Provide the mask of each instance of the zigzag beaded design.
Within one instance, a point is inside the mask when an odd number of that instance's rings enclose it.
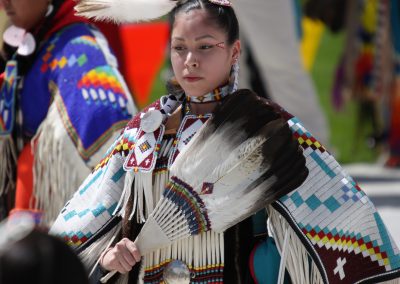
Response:
[[[126,135],[126,132],[124,132],[124,135],[111,146],[109,151],[107,152],[105,156],[99,163],[95,168],[94,171],[96,171],[101,168],[102,168],[107,165],[110,159],[115,155],[120,154],[123,156],[127,156],[130,150],[132,150],[135,146],[135,142],[131,139],[134,137],[130,135]]]
[[[102,66],[94,69],[85,74],[78,83],[78,89],[96,90],[98,93],[100,89],[104,92],[94,95],[88,91],[88,99],[95,101],[97,100],[113,102],[117,100],[119,95],[124,97],[124,91],[122,86],[119,80],[116,76],[114,72],[110,67],[106,66]],[[112,95],[108,93],[104,93],[110,91],[112,91]]]

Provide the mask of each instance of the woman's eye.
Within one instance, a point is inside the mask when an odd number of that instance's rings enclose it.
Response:
[[[210,49],[214,47],[214,45],[201,45],[200,48],[201,50],[205,50]]]
[[[185,48],[186,47],[180,46],[173,46],[173,49],[176,51],[183,51]]]

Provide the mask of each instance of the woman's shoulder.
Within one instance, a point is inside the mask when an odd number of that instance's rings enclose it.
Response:
[[[287,120],[293,118],[293,115],[289,113],[286,109],[277,103],[268,98],[262,97],[260,96],[256,93],[250,90],[246,89],[240,89],[235,92],[249,92],[255,94],[261,102],[269,106],[270,110],[275,112],[277,113]]]
[[[145,107],[134,116],[131,119],[128,123],[125,129],[125,130],[138,129],[140,128],[141,123],[142,119],[147,112],[155,110],[161,110],[162,103],[163,97],[160,98]],[[164,125],[165,125],[165,133],[176,132],[180,125],[181,120],[180,119],[180,107],[178,107],[172,114],[168,116],[168,119]]]
[[[126,129],[138,128],[140,127],[140,123],[144,115],[148,112],[154,110],[160,110],[161,108],[161,99],[162,98],[158,99],[152,103],[148,105],[141,110],[135,115],[134,115],[128,123]]]
[[[98,29],[91,25],[83,22],[81,23],[75,23],[65,27],[51,35],[48,40],[44,49],[46,51],[50,47],[55,53],[59,53],[59,56],[66,55],[64,54],[71,55],[75,53],[80,55],[84,53],[98,52],[98,53],[102,51],[102,47],[101,44],[104,43],[108,46],[107,42],[104,36]]]
[[[100,31],[94,27],[86,23],[76,23],[65,27],[51,36],[41,50],[41,54],[37,57],[41,65],[41,69],[45,71],[47,70],[55,76],[59,74],[66,74],[73,77],[86,73],[96,68],[107,66],[114,68],[118,66],[117,60],[110,49],[107,41]],[[66,78],[69,80],[72,78]]]
[[[67,43],[76,38],[79,38],[83,36],[93,36],[93,31],[91,31],[95,28],[91,25],[87,23],[83,22],[78,22],[66,26],[51,34],[49,38],[48,42],[53,42],[62,40],[62,41]]]

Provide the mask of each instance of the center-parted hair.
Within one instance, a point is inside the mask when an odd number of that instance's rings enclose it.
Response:
[[[217,25],[219,27],[227,33],[228,44],[232,45],[235,41],[239,39],[239,23],[233,8],[229,6],[224,6],[215,4],[207,0],[186,0],[182,1],[179,1],[176,6],[171,12],[170,17],[171,17],[170,22],[172,27],[174,24],[176,15],[181,12],[186,13],[196,9],[201,9],[206,11],[211,20],[213,20]]]

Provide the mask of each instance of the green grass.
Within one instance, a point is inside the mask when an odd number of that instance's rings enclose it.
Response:
[[[331,100],[331,92],[335,74],[336,67],[342,53],[342,49],[344,42],[344,34],[335,35],[326,31],[322,38],[320,48],[315,61],[314,67],[312,71],[312,76],[320,101],[321,105],[329,123],[330,131],[330,144],[328,148],[341,163],[360,162],[370,162],[375,160],[377,156],[377,151],[369,149],[366,143],[367,135],[371,133],[371,128],[366,127],[358,134],[356,133],[357,117],[357,111],[358,105],[353,102],[347,102],[341,111],[337,112],[333,107]]]
[[[157,76],[155,81],[152,87],[150,98],[148,103],[151,103],[155,101],[161,97],[161,96],[166,95],[165,78],[161,78],[163,77],[163,73],[166,72],[169,67],[167,60],[165,60],[165,61]]]

